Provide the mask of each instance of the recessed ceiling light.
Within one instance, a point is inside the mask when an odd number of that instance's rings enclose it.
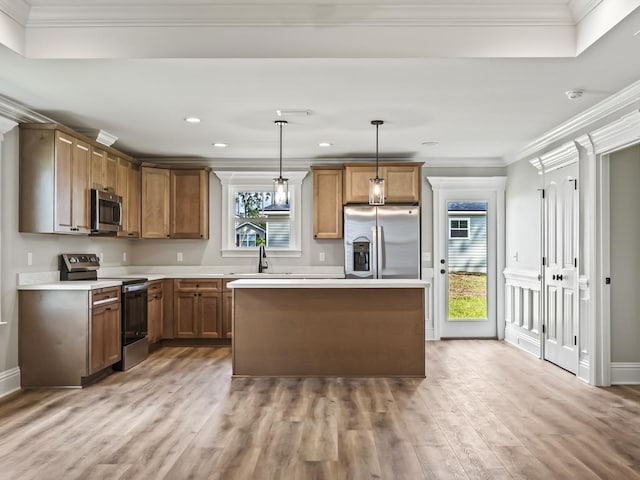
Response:
[[[323,148],[330,147],[334,144],[327,142],[321,142],[317,145],[320,147],[325,147]]]
[[[212,144],[214,145],[212,146],[219,148],[224,148],[228,147],[228,144],[226,143],[220,142],[216,142]]]
[[[431,147],[437,146],[440,143],[436,141],[426,141],[421,143],[422,146]]]
[[[577,99],[583,96],[584,92],[584,91],[580,89],[575,89],[577,90],[570,90],[565,92],[566,97],[571,100]]]
[[[201,121],[201,119],[197,117],[190,116],[185,118],[184,121],[188,123],[194,123],[192,124],[200,123]]]

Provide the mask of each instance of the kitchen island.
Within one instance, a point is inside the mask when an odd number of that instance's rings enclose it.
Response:
[[[228,286],[233,289],[233,376],[264,376],[425,377],[425,305],[424,290],[428,283],[420,280],[300,279],[254,279],[232,281]]]

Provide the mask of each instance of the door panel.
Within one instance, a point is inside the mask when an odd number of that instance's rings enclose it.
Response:
[[[577,299],[577,260],[578,192],[576,186],[577,165],[572,165],[546,175],[545,179],[544,224],[545,235],[543,244],[545,249],[546,265],[544,269],[545,296],[544,301],[544,358],[573,373],[577,372],[577,348],[574,344],[577,333],[576,325]]]
[[[396,278],[420,278],[420,207],[386,206],[377,208],[379,246],[378,263],[379,278],[391,279]]]
[[[439,202],[439,219],[438,231],[440,247],[435,265],[436,273],[439,277],[439,296],[440,338],[497,338],[497,245],[496,196],[494,192],[468,190],[462,191],[451,190],[442,193]],[[463,214],[459,211],[450,211],[454,204],[462,208],[471,208],[470,204],[478,204],[485,209]],[[480,231],[484,237],[481,242],[476,242],[473,236]],[[455,241],[469,243],[464,248]],[[457,223],[451,224],[450,219],[457,219]],[[480,258],[484,259],[484,263],[477,263]],[[482,222],[476,221],[483,216]],[[466,222],[459,222],[463,217]],[[470,256],[462,258],[463,254]]]

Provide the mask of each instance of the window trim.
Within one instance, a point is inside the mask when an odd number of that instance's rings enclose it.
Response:
[[[242,190],[249,191],[260,189],[270,191],[273,187],[273,178],[277,177],[277,173],[264,171],[260,172],[252,171],[214,171],[215,175],[220,179],[222,188],[221,199],[221,256],[226,257],[254,257],[257,253],[258,247],[248,247],[240,248],[235,246],[235,216],[232,211],[235,193]],[[283,177],[288,178],[288,187],[290,199],[291,248],[268,247],[267,252],[274,257],[300,257],[302,244],[302,224],[301,220],[302,208],[301,201],[302,183],[308,172],[304,171],[296,171],[292,172],[283,172]]]
[[[448,232],[449,240],[470,240],[470,217],[457,217],[457,216],[453,218],[449,218],[449,225]],[[465,237],[454,237],[451,235],[452,227],[452,221],[459,221],[462,220],[467,220],[467,225],[466,229],[462,228],[455,228],[455,230],[466,230],[467,234]]]

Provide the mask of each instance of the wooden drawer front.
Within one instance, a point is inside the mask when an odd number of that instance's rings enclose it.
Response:
[[[176,279],[173,287],[177,290],[185,290],[212,291],[221,291],[221,279],[210,280],[212,279]]]
[[[102,305],[110,303],[120,302],[120,287],[109,287],[107,288],[97,289],[92,291],[92,304],[95,306]]]
[[[148,291],[148,297],[150,298],[156,295],[162,296],[163,290],[163,281],[161,280],[157,280],[155,281],[149,282]]]

